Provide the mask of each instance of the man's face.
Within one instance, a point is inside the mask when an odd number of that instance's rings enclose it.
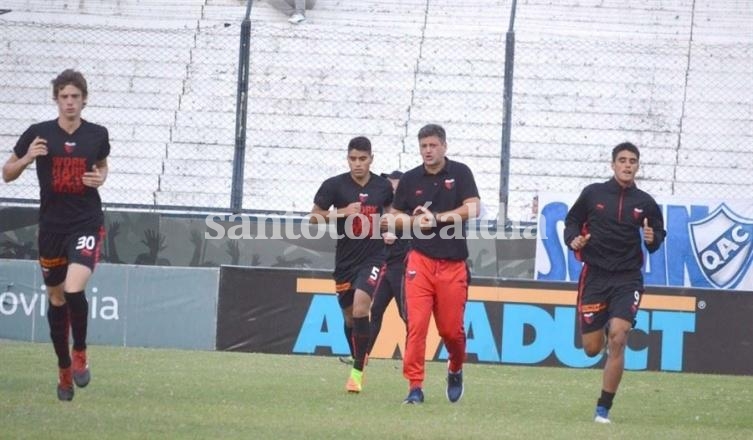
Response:
[[[79,118],[85,103],[82,91],[73,85],[69,84],[58,90],[57,96],[55,99],[58,108],[59,116],[68,119],[74,119]]]
[[[370,170],[370,166],[373,160],[373,156],[367,152],[353,149],[348,152],[348,157],[347,157],[351,175],[355,178],[362,178],[369,174]]]
[[[635,176],[639,168],[639,162],[638,158],[634,153],[627,150],[622,150],[617,155],[615,159],[612,163],[612,168],[614,172],[614,176],[617,181],[624,186],[632,185],[635,179]]]
[[[435,166],[441,164],[445,156],[447,148],[446,143],[441,141],[439,137],[435,136],[430,136],[419,139],[420,152],[425,166]]]

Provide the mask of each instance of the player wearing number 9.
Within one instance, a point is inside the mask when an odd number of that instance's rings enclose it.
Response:
[[[47,317],[59,369],[57,395],[61,401],[71,401],[74,395],[73,382],[80,388],[88,385],[90,378],[86,348],[88,305],[84,290],[99,258],[101,244],[104,234],[101,200],[97,189],[106,181],[108,170],[107,158],[110,151],[109,136],[106,128],[89,122],[80,117],[89,95],[86,80],[80,72],[69,69],[64,71],[52,81],[53,98],[57,105],[58,118],[31,125],[20,137],[2,170],[4,182],[16,180],[30,164],[35,163],[40,190],[39,227],[39,260],[49,299]],[[68,333],[73,335],[73,352],[69,350]]]
[[[613,178],[608,181],[587,185],[566,216],[564,242],[576,253],[576,257],[584,263],[578,284],[577,310],[584,351],[590,356],[599,355],[605,345],[609,349],[604,369],[601,396],[598,400],[594,420],[600,423],[610,423],[609,412],[624,370],[624,354],[629,332],[633,325],[644,289],[641,269],[643,262],[642,241],[649,252],[657,251],[665,238],[662,213],[654,199],[635,185],[635,176],[639,168],[639,149],[631,143],[622,143],[612,149]]]

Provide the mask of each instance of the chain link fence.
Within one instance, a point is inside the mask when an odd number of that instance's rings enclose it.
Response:
[[[448,155],[472,167],[489,217],[497,217],[502,133],[505,41],[511,2],[434,0],[344,2],[319,0],[304,24],[289,25],[285,12],[269,1],[254,2],[251,15],[250,63],[242,209],[257,212],[308,212],[317,186],[327,177],[347,171],[345,146],[352,136],[370,137],[375,153],[374,172],[404,171],[420,163],[416,134],[424,123],[440,123],[448,130]],[[587,183],[608,178],[611,146],[628,139],[643,148],[641,187],[654,194],[727,198],[747,196],[753,188],[749,177],[753,171],[753,36],[750,7],[701,5],[694,7],[679,1],[671,7],[655,9],[626,5],[627,16],[584,5],[519,4],[516,25],[508,216],[514,220],[530,220],[535,212],[535,197],[540,191],[577,192]],[[113,146],[110,178],[101,191],[106,204],[156,208],[229,210],[232,184],[238,78],[239,28],[247,4],[230,0],[202,2],[187,7],[183,19],[159,23],[152,20],[87,20],[84,25],[68,21],[12,20],[1,15],[0,82],[6,89],[0,136],[6,154],[29,123],[55,117],[49,81],[65,67],[81,69],[90,82],[90,99],[83,117],[109,127]],[[18,182],[0,187],[1,200],[33,201],[38,195],[35,174],[26,172]]]
[[[655,195],[721,199],[751,197],[753,167],[753,9],[750,4],[726,2],[708,3],[686,3],[677,1],[656,8],[628,3],[621,5],[625,13],[616,14],[615,4],[602,12],[586,7],[552,7],[545,13],[537,5],[521,4],[518,10],[513,109],[510,215],[526,217],[538,191],[578,193],[586,184],[611,177],[611,146],[629,140],[641,148],[641,170],[638,176],[638,186]]]
[[[477,179],[487,205],[495,208],[498,191],[499,150],[503,61],[490,53],[504,53],[504,38],[478,29],[445,33],[428,23],[426,1],[392,3],[376,9],[377,3],[346,6],[320,0],[306,24],[297,27],[288,24],[286,15],[268,2],[255,2],[252,14],[243,205],[245,211],[308,212],[317,186],[327,177],[347,171],[346,146],[351,137],[365,135],[371,139],[375,155],[373,170],[378,173],[410,168],[420,163],[416,135],[421,125],[435,121],[447,127],[452,158],[477,163]],[[0,82],[14,91],[11,104],[17,117],[1,128],[5,146],[10,146],[30,123],[55,117],[49,81],[65,67],[80,69],[90,81],[90,99],[83,117],[109,127],[113,146],[110,178],[101,191],[105,204],[144,207],[228,210],[230,203],[238,70],[239,27],[245,3],[234,2],[235,21],[220,22],[205,18],[213,14],[210,3],[193,24],[169,29],[142,28],[136,19],[127,27],[27,21],[2,21],[0,37],[10,42],[4,50]],[[5,200],[35,200],[38,194],[34,173],[25,173],[21,181],[1,187],[0,196]],[[27,53],[56,53],[39,65]],[[507,12],[499,6],[499,17]],[[314,18],[320,8],[323,17]]]
[[[1,99],[6,111],[0,125],[3,156],[9,155],[19,136],[30,124],[56,118],[57,112],[52,96],[51,80],[68,67],[84,72],[90,93],[82,118],[108,127],[112,144],[108,182],[99,190],[106,205],[149,208],[176,205],[184,207],[225,207],[229,206],[230,164],[234,139],[233,125],[237,85],[233,73],[237,65],[238,27],[241,17],[233,21],[201,18],[201,12],[185,6],[184,17],[157,21],[148,17],[119,18],[114,14],[110,25],[107,20],[86,20],[87,15],[46,13],[15,17],[13,11],[0,18],[0,37],[5,43],[0,51],[0,83],[6,91]],[[0,198],[9,201],[38,200],[38,187],[32,165],[18,180],[0,189]],[[223,132],[212,130],[212,123],[223,117],[230,121],[230,130]],[[212,204],[195,195],[203,192],[213,193]],[[213,50],[217,44],[225,44],[227,50]],[[212,179],[202,178],[212,172]]]

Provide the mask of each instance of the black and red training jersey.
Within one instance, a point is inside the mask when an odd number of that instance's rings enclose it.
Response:
[[[336,225],[338,236],[336,247],[334,279],[338,281],[351,281],[357,271],[365,264],[379,265],[384,256],[384,243],[380,232],[379,217],[392,202],[393,194],[392,186],[388,180],[371,172],[368,182],[363,186],[359,184],[351,177],[350,173],[345,173],[330,178],[324,181],[314,197],[314,204],[323,210],[327,210],[332,206],[337,209],[343,208],[354,202],[361,202],[361,213],[369,220],[365,222],[363,217],[354,215],[352,219],[338,218]]]
[[[109,134],[105,127],[82,120],[80,125],[71,135],[61,128],[56,119],[31,125],[20,137],[13,150],[16,156],[20,158],[27,154],[30,145],[37,136],[47,141],[48,154],[36,157],[36,169],[40,190],[39,228],[44,231],[63,233],[69,233],[88,228],[95,228],[103,224],[103,216],[98,189],[84,186],[81,175],[90,170],[95,163],[106,158],[110,152]]]
[[[466,199],[480,197],[472,171],[468,166],[462,163],[445,158],[445,166],[436,174],[428,173],[423,164],[404,173],[396,190],[393,207],[409,215],[419,206],[424,206],[434,214],[453,210],[462,206]],[[441,223],[430,229],[425,230],[420,237],[411,230],[411,248],[432,258],[452,260],[464,260],[468,258],[466,222],[464,220],[457,231],[452,223]],[[445,227],[446,238],[441,233]]]
[[[639,189],[635,185],[624,188],[613,178],[608,181],[586,186],[567,214],[565,224],[564,239],[567,246],[579,235],[592,234],[586,246],[576,253],[576,257],[588,265],[611,271],[639,270],[643,263],[641,229],[644,223],[644,219],[648,219],[649,226],[653,228],[655,237],[653,243],[646,246],[649,252],[654,252],[659,249],[666,235],[662,212],[654,199],[647,193]]]

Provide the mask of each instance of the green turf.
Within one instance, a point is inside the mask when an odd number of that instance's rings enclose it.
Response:
[[[445,363],[427,363],[426,403],[418,406],[400,405],[407,391],[399,361],[372,360],[366,371],[364,391],[359,395],[349,395],[343,390],[349,369],[332,357],[294,356],[145,349],[96,346],[89,347],[92,381],[88,388],[77,390],[73,402],[58,402],[55,394],[56,368],[51,345],[0,341],[0,438],[152,439],[161,438],[223,439],[230,438],[257,439],[404,439],[576,439],[621,438],[634,440],[657,439],[753,439],[753,377],[641,372],[626,372],[612,412],[612,426],[592,423],[592,410],[600,389],[601,371],[470,364],[465,367],[466,389],[464,398],[457,404],[449,404],[444,395]]]

